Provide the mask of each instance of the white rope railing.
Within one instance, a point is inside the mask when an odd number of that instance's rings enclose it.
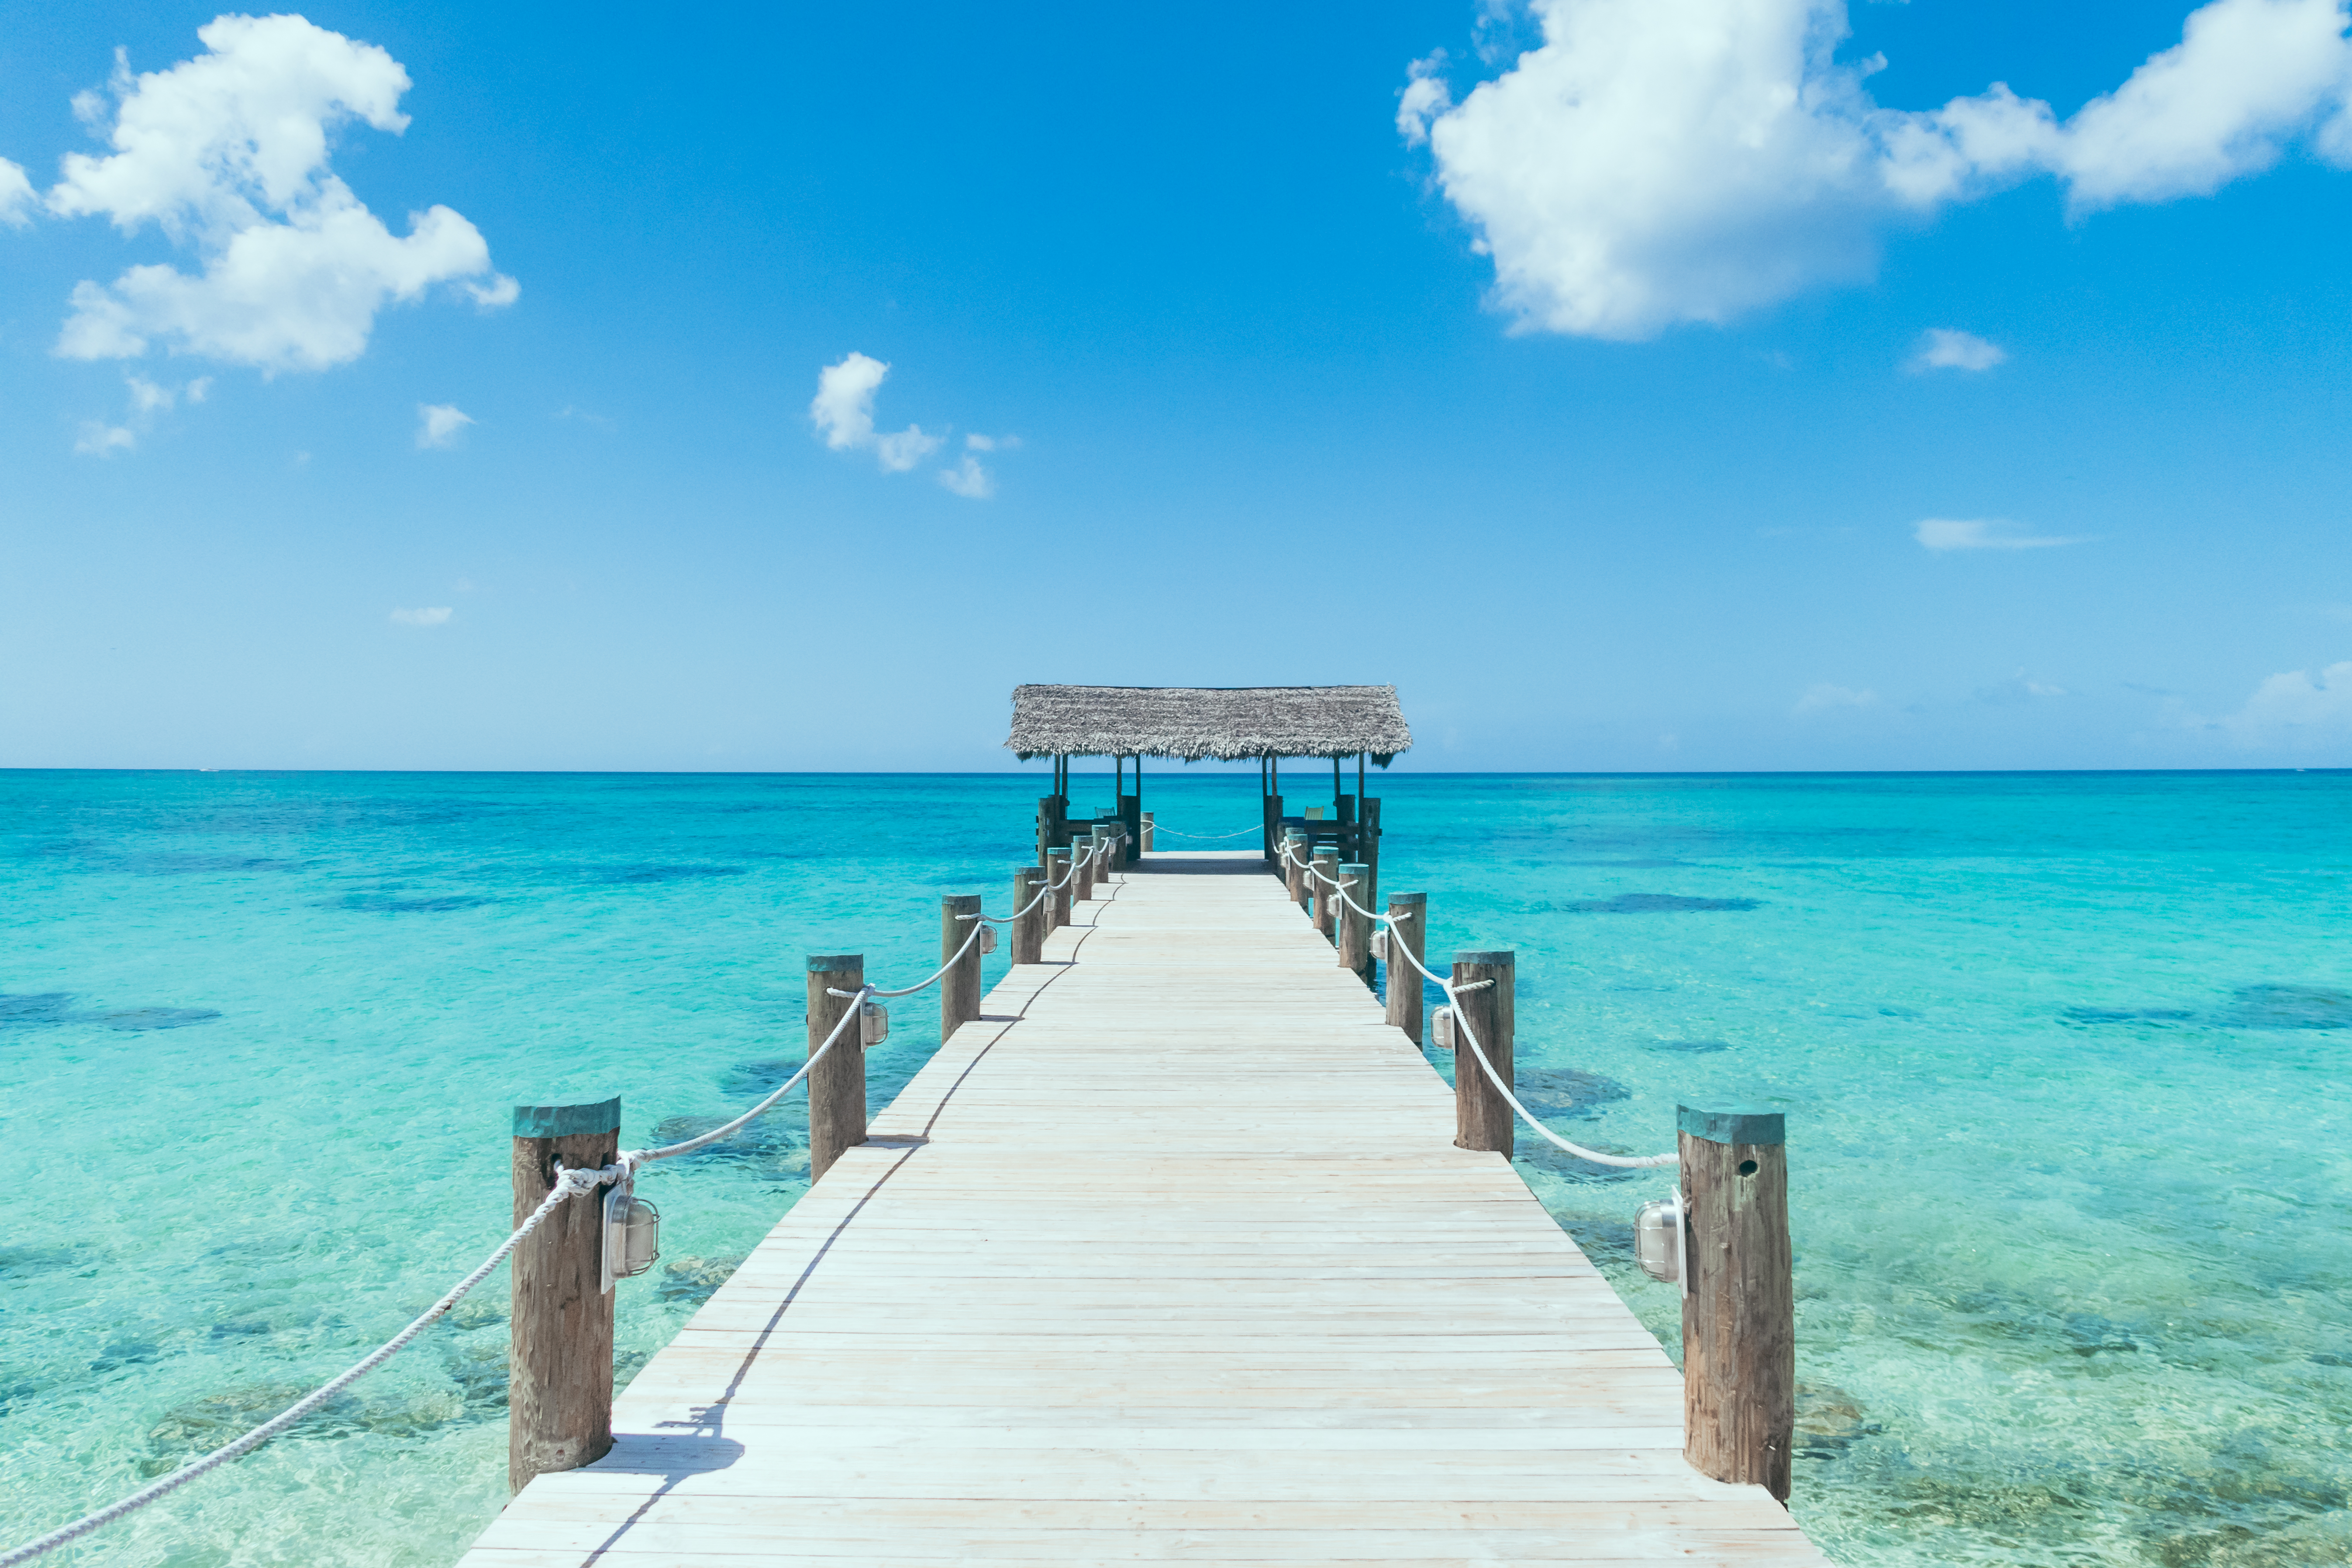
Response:
[[[780,1102],[791,1089],[804,1080],[860,1015],[864,999],[873,989],[866,986],[852,994],[827,989],[830,995],[850,995],[856,998],[822,1044],[786,1082],[745,1113],[722,1125],[679,1142],[646,1150],[624,1152],[616,1157],[619,1164],[632,1174],[639,1165],[689,1153],[727,1139]]]
[[[1218,841],[1242,837],[1253,833],[1264,834],[1265,828],[1263,825],[1244,828],[1233,833],[1218,835],[1193,835],[1154,823],[1151,829],[1155,835],[1164,833],[1199,841]]]
[[[1045,890],[1057,891],[1065,886],[1069,885],[1081,867],[1097,855],[1101,847],[1099,844],[1091,844],[1083,854],[1074,855],[1070,868],[1058,879],[1049,881]]]
[[[1456,1025],[1486,1078],[1524,1121],[1553,1144],[1580,1158],[1606,1166],[1633,1169],[1652,1168],[1678,1163],[1679,1155],[1675,1152],[1648,1156],[1620,1156],[1591,1150],[1559,1136],[1532,1113],[1504,1081],[1487,1057],[1466,1016],[1455,1004],[1459,995],[1492,985],[1492,979],[1457,986],[1426,969],[1395,929],[1399,920],[1412,918],[1410,910],[1391,915],[1377,914],[1349,899],[1346,889],[1357,885],[1358,879],[1333,879],[1317,869],[1310,859],[1297,858],[1286,840],[1281,852],[1284,863],[1298,865],[1311,877],[1332,889],[1337,900],[1368,919],[1391,927],[1390,954],[1402,954],[1412,967],[1444,992]]]
[[[564,1169],[542,1203],[486,1259],[399,1333],[360,1362],[278,1415],[222,1447],[125,1498],[0,1555],[0,1568],[16,1568],[142,1509],[205,1474],[248,1453],[301,1420],[407,1345],[487,1277],[566,1199],[618,1179],[622,1168],[615,1164],[595,1170]]]
[[[974,921],[996,924],[1004,924],[1017,921],[1043,903],[1053,889],[1046,886],[1042,886],[1029,904],[1007,916],[998,917],[978,912],[961,914],[956,917],[959,921]]]

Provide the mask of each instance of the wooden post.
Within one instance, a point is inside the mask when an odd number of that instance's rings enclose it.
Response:
[[[1115,862],[1122,869],[1133,864],[1139,857],[1144,836],[1141,827],[1142,816],[1139,794],[1124,796],[1118,803],[1119,826],[1119,851]]]
[[[1155,836],[1156,825],[1154,813],[1147,811],[1141,814],[1141,851],[1145,854],[1155,853]]]
[[[1075,891],[1076,899],[1081,902],[1093,899],[1095,884],[1101,872],[1101,856],[1099,840],[1096,830],[1090,828],[1088,832],[1074,838],[1074,854],[1084,858],[1084,864],[1078,871]]]
[[[1349,970],[1370,984],[1370,942],[1372,921],[1355,907],[1360,902],[1365,910],[1374,907],[1363,901],[1370,892],[1370,868],[1357,861],[1339,864],[1337,873],[1342,880],[1355,883],[1343,890],[1344,901],[1335,895],[1339,925],[1338,954],[1339,966]]]
[[[1075,890],[1074,879],[1068,879],[1075,851],[1071,847],[1062,846],[1048,851],[1047,881],[1059,883],[1050,899],[1046,907],[1050,914],[1049,931],[1070,925]]]
[[[1277,852],[1283,839],[1284,830],[1280,819],[1282,816],[1282,797],[1276,794],[1268,794],[1263,800],[1265,855],[1268,863],[1279,866]]]
[[[1042,868],[1050,848],[1068,843],[1066,821],[1066,796],[1057,795],[1039,798],[1037,819],[1037,840],[1039,862]]]
[[[1378,909],[1383,907],[1375,901],[1379,887],[1379,839],[1381,835],[1380,816],[1381,801],[1375,798],[1361,800],[1360,804],[1359,845],[1359,858],[1370,868],[1370,889],[1373,896],[1363,900],[1367,908]]]
[[[976,942],[949,970],[940,981],[940,1040],[944,1044],[962,1023],[975,1020],[981,1016],[982,957]],[[983,906],[982,895],[943,895],[941,905],[941,956],[943,963],[954,958],[982,922],[959,917],[978,914]]]
[[[1296,829],[1285,829],[1282,841],[1289,851],[1282,861],[1287,895],[1293,902],[1303,909],[1307,901],[1305,889],[1306,877],[1302,862],[1306,847],[1305,837],[1302,831]]]
[[[1416,1046],[1423,1041],[1423,978],[1412,963],[1394,956],[1401,946],[1425,963],[1427,903],[1425,893],[1390,894],[1385,910],[1393,918],[1409,911],[1407,918],[1397,919],[1388,927],[1391,957],[1386,968],[1386,1022],[1402,1029]]]
[[[1308,879],[1313,900],[1313,913],[1316,926],[1327,938],[1336,940],[1335,906],[1328,879],[1336,879],[1338,876],[1338,852],[1334,847],[1316,849],[1311,861],[1313,868],[1320,876]]]
[[[819,1180],[846,1148],[866,1142],[867,1120],[862,1022],[853,1020],[835,1046],[810,1072],[805,1084],[809,1097],[811,1181]],[[863,955],[811,955],[807,960],[807,1047],[814,1056],[856,999],[832,995],[831,990],[856,993],[863,984]]]
[[[1010,963],[1016,965],[1040,963],[1044,939],[1051,925],[1050,899],[1037,900],[1045,877],[1037,868],[1026,866],[1015,868],[1013,885],[1013,909],[1020,912],[1012,923]]]
[[[1457,1029],[1465,1019],[1504,1085],[1516,1089],[1513,1059],[1515,952],[1502,952],[1456,953],[1451,973],[1457,994]],[[1515,1150],[1516,1114],[1482,1069],[1466,1037],[1456,1035],[1457,1147],[1510,1153]],[[1494,984],[1463,994],[1464,986],[1490,979]]]
[[[1784,1114],[1739,1107],[1706,1110],[1678,1107],[1679,1146],[1686,1221],[1684,1252],[1690,1287],[1683,1309],[1685,1392],[1685,1458],[1700,1473],[1719,1480],[1762,1485],[1784,1504],[1790,1497],[1794,1394],[1792,1254],[1790,1242]]]
[[[614,1298],[602,1289],[602,1188],[570,1198],[549,1215],[512,1255],[509,1395],[509,1488],[517,1493],[537,1474],[577,1468],[604,1457],[613,1446],[611,1421],[614,1373]],[[617,1155],[621,1101],[617,1098],[593,1105],[513,1107],[511,1164],[513,1225],[518,1226],[540,1206],[555,1185],[557,1163],[571,1169],[603,1168]]]

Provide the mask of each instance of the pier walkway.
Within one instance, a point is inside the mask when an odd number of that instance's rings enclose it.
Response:
[[[741,1559],[1080,1565],[1155,1560],[1235,1564],[1508,1563],[1802,1564],[1824,1561],[1763,1488],[1706,1480],[1683,1459],[1681,1380],[1665,1355],[1499,1155],[1454,1149],[1454,1097],[1251,853],[1148,856],[1050,935],[1043,964],[1016,966],[940,1052],[615,1403],[614,1450],[596,1464],[532,1479],[463,1561],[463,1568],[676,1568]]]

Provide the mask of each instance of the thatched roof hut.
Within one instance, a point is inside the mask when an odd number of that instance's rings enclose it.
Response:
[[[1038,756],[1150,756],[1233,761],[1257,757],[1339,757],[1362,753],[1382,767],[1412,744],[1393,686],[1284,687],[1224,689],[1022,685],[1013,693],[1013,721],[1006,746],[1024,760]]]

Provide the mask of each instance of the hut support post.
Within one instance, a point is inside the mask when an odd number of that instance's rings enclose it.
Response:
[[[1397,957],[1400,946],[1425,963],[1427,910],[1426,895],[1423,893],[1390,894],[1385,909],[1392,921],[1388,928],[1391,957],[1386,968],[1386,1022],[1401,1029],[1416,1046],[1423,1040],[1423,980],[1416,968]]]
[[[847,1148],[866,1142],[867,1119],[862,1021],[852,1021],[831,1049],[810,1069],[806,1081],[809,1099],[811,1180],[818,1181]],[[807,1014],[808,1048],[814,1057],[848,1011],[860,1004],[856,994],[863,986],[863,955],[811,955],[807,960]],[[831,994],[835,990],[853,994],[846,997]]]
[[[1516,1088],[1513,1051],[1515,952],[1505,951],[1456,954],[1452,972],[1458,1021],[1465,1021],[1505,1087]],[[1465,1038],[1457,1036],[1455,1057],[1458,1147],[1512,1154],[1515,1147],[1516,1116],[1508,1102],[1488,1079]],[[1468,992],[1463,988],[1486,980],[1493,983]]]
[[[1051,924],[1050,900],[1037,898],[1045,877],[1038,868],[1024,866],[1014,870],[1013,896],[1016,917],[1012,922],[1010,963],[1015,965],[1042,963],[1043,940]]]
[[[941,962],[955,961],[942,979],[940,986],[941,1022],[940,1038],[944,1044],[962,1023],[978,1019],[982,989],[982,957],[977,942],[966,951],[964,945],[982,922],[962,916],[977,916],[982,908],[982,895],[944,895],[941,901]]]
[[[509,1396],[509,1488],[517,1493],[537,1474],[576,1468],[599,1459],[610,1450],[614,1368],[614,1297],[604,1291],[601,1276],[602,1189],[562,1203],[512,1254]],[[513,1224],[520,1226],[544,1201],[557,1181],[557,1167],[594,1170],[610,1164],[617,1154],[620,1100],[585,1105],[514,1107],[511,1156]]]
[[[1790,1494],[1794,1391],[1792,1258],[1789,1233],[1784,1115],[1739,1108],[1706,1110],[1680,1107],[1678,1137],[1686,1221],[1683,1252],[1690,1287],[1682,1307],[1685,1383],[1685,1458],[1701,1473],[1717,1479],[1761,1485],[1784,1504]]]
[[[1140,853],[1147,854],[1154,852],[1156,826],[1154,813],[1147,811],[1140,813]]]

